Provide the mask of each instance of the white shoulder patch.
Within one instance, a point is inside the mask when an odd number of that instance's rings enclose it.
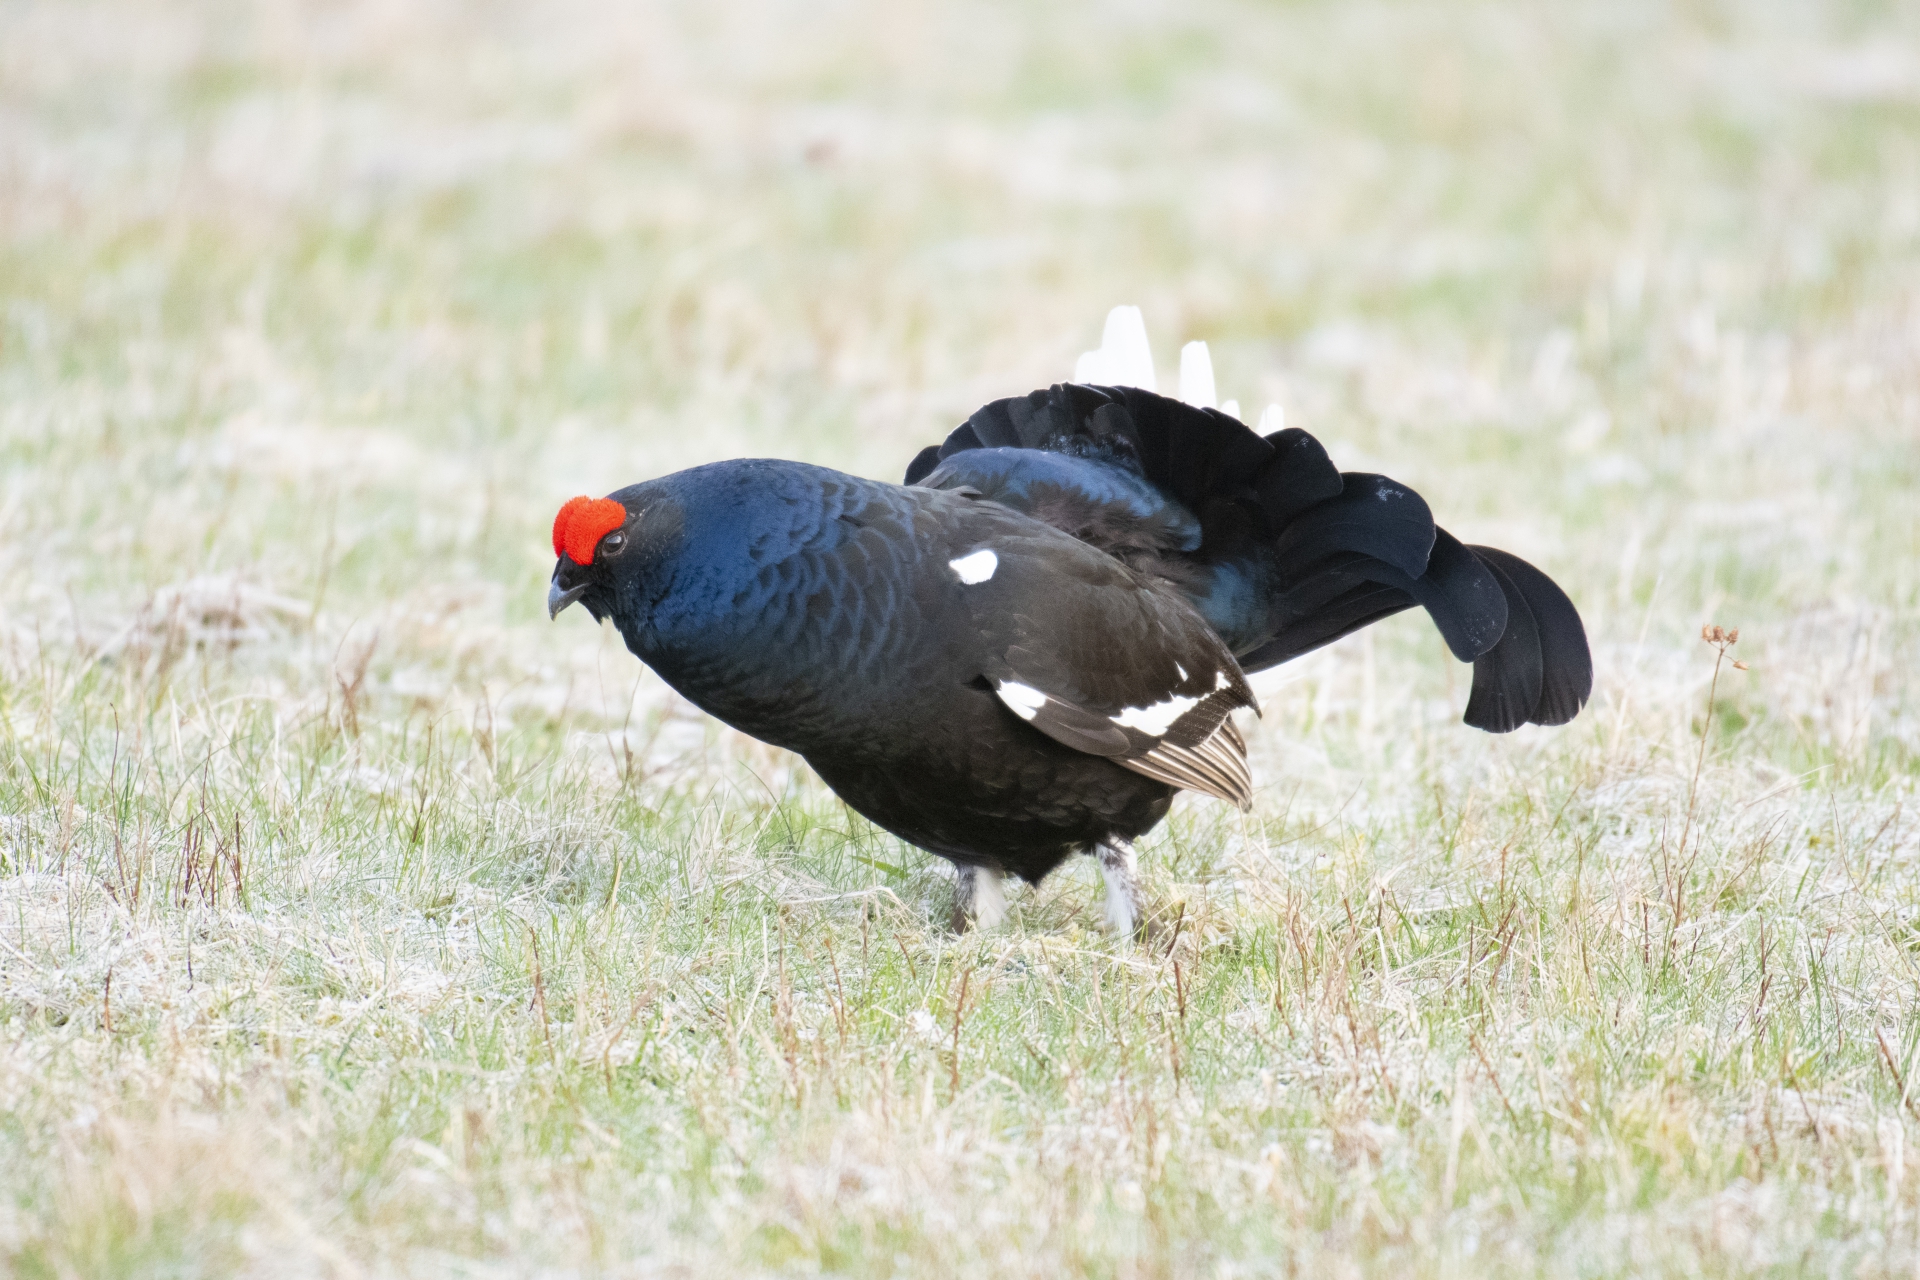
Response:
[[[1048,701],[1047,695],[1032,687],[1016,681],[1005,681],[996,686],[996,694],[1013,712],[1024,720],[1031,721]]]
[[[949,565],[963,584],[973,585],[987,581],[993,576],[997,568],[997,555],[990,549],[983,548],[969,554],[949,561]]]
[[[1200,698],[1171,695],[1167,700],[1145,707],[1128,707],[1110,718],[1113,722],[1155,737],[1164,735],[1173,722],[1199,703]]]

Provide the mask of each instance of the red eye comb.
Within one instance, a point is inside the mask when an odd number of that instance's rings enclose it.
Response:
[[[573,498],[563,505],[556,517],[553,528],[553,545],[556,556],[564,554],[580,566],[590,565],[600,540],[626,522],[628,513],[620,503],[610,499],[596,499],[581,495]]]

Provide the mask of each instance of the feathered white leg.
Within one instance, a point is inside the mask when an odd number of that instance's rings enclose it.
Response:
[[[1144,898],[1139,885],[1135,854],[1128,842],[1115,839],[1100,843],[1094,851],[1101,868],[1106,888],[1104,911],[1106,921],[1115,932],[1123,936],[1131,936],[1136,932],[1144,916]]]
[[[952,926],[956,933],[965,933],[969,927],[994,928],[1007,916],[1002,874],[994,868],[982,866],[960,866],[958,870],[952,913]]]

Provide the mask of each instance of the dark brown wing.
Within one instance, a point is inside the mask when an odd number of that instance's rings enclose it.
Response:
[[[1169,587],[1054,529],[1018,518],[975,530],[987,536],[955,549],[956,584],[990,656],[983,672],[1009,710],[1058,742],[1178,787],[1202,792],[1247,808],[1253,786],[1244,741],[1228,719],[1233,710],[1256,705],[1240,666],[1201,615]]]

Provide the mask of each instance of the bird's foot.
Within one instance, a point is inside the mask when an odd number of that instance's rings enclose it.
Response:
[[[981,866],[960,866],[954,893],[951,921],[955,933],[964,933],[971,927],[987,929],[999,925],[1007,915],[1002,874],[994,868]]]
[[[1115,839],[1100,843],[1094,850],[1094,856],[1098,859],[1106,886],[1104,914],[1109,927],[1119,936],[1128,937],[1142,935],[1145,924],[1144,896],[1139,884],[1135,854],[1129,843]]]

